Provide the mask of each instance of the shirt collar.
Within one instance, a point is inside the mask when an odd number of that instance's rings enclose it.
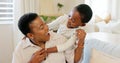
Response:
[[[26,37],[22,39],[23,45],[23,47],[24,49],[30,47],[37,47],[42,48],[38,46],[33,44],[32,42],[31,44],[31,40],[30,42],[29,38]],[[48,42],[54,39],[59,39],[56,37],[57,38],[52,38],[56,35],[55,34],[53,31],[49,31],[50,35],[50,40]],[[47,42],[46,41],[46,43],[47,43]]]
[[[23,45],[23,47],[24,49],[28,47],[39,47],[35,45],[31,43],[32,42],[28,39],[30,38],[25,37],[27,38],[22,39]]]

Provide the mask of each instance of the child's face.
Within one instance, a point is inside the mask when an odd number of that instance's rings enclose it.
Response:
[[[79,12],[75,9],[74,9],[72,14],[69,19],[67,25],[68,28],[77,28],[78,26],[82,26],[83,23],[81,21],[81,17]]]
[[[33,39],[41,42],[45,42],[49,40],[50,38],[50,34],[47,32],[49,32],[48,27],[38,16],[29,26],[31,30],[31,34],[33,35],[31,35]]]

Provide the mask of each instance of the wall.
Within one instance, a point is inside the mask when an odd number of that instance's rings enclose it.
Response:
[[[0,63],[11,63],[13,50],[13,23],[2,23],[2,25],[0,21]]]
[[[48,0],[50,1],[46,0],[40,0],[40,14],[45,15],[52,16],[56,15],[54,16],[59,15],[57,16],[64,14],[65,13],[69,13],[71,10],[72,9],[77,5],[85,2],[83,1],[85,0]],[[58,11],[58,7],[57,4],[59,3],[64,5],[61,10]],[[68,1],[69,1],[69,2],[68,3]],[[48,13],[48,11],[49,11],[49,12]]]
[[[13,47],[14,49],[13,44],[13,22],[6,22],[0,21],[0,63],[11,63],[12,59]],[[12,0],[0,0],[0,2],[12,2]]]
[[[83,4],[84,2],[84,0],[69,0],[69,3],[68,0],[64,0],[64,3],[65,7],[63,8],[65,13],[69,13],[71,10],[72,9],[76,6],[80,4]]]

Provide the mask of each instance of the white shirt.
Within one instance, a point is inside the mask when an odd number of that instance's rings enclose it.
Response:
[[[57,30],[57,34],[60,34],[65,37],[69,40],[73,35],[76,31],[78,29],[84,29],[86,32],[85,28],[87,27],[83,26],[85,27],[80,27],[71,29],[67,27],[67,23],[69,18],[69,16],[65,14],[64,15],[59,17],[55,20],[52,22],[48,24],[48,26],[50,30]],[[69,49],[69,53],[70,52],[76,49],[73,47],[69,47],[74,49],[70,51]],[[83,57],[82,57],[79,62],[80,63],[81,63]],[[67,46],[66,44],[65,46]],[[76,42],[77,42],[77,41],[76,40]],[[71,43],[72,43],[72,42],[71,41]],[[60,48],[60,47],[59,46],[59,48]]]
[[[55,20],[52,22],[48,24],[49,29],[52,30],[57,30],[57,33],[62,35],[68,39],[73,35],[73,32],[74,34],[76,30],[79,29],[84,29],[87,33],[86,26],[82,27],[79,26],[78,28],[74,28],[72,29],[67,27],[67,23],[69,18],[69,16],[65,14],[64,15],[59,17]]]
[[[34,53],[38,50],[42,49],[42,48],[35,45],[30,42],[28,38],[27,38],[23,40],[17,45],[17,46],[14,52],[13,57],[12,63],[28,63],[28,62],[33,54]],[[49,54],[47,58],[46,57],[46,61],[45,59],[42,63],[65,63],[66,59],[68,62],[69,63],[74,63],[74,51],[72,48],[72,51],[71,49],[69,53],[69,50],[65,51],[66,52],[53,53]],[[51,37],[50,35],[50,40],[46,42],[45,47],[47,48],[52,47],[56,45],[63,44],[65,42],[66,42],[67,39],[64,37],[58,34],[56,34],[52,32],[50,33]]]

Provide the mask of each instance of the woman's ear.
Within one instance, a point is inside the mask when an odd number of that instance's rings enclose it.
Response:
[[[27,37],[31,39],[35,38],[32,36],[35,36],[31,33],[27,33]]]
[[[86,26],[86,24],[84,23],[82,23],[82,26]]]

